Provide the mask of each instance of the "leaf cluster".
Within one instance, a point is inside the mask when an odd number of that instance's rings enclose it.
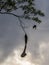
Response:
[[[24,13],[23,14],[25,19],[33,19],[31,20],[38,22],[36,23],[41,23],[41,21],[38,17],[37,15],[42,16],[44,16],[44,14],[41,10],[37,10],[37,8],[35,8],[35,2],[34,1],[36,0],[0,0],[0,11],[4,10],[4,11],[8,12],[12,12],[14,9],[14,11],[20,8],[21,8]],[[32,18],[31,16],[32,14]],[[26,3],[27,3],[27,4],[26,5]]]

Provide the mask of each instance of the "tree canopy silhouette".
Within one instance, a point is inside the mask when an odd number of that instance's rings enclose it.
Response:
[[[27,20],[25,19],[32,20],[33,23],[34,21],[38,23],[41,23],[41,19],[40,21],[39,16],[44,16],[44,13],[40,10],[38,10],[35,6],[35,2],[34,1],[36,0],[0,0],[0,14],[7,14],[12,15],[18,18],[18,19],[20,23],[20,25],[25,34],[24,38],[25,36],[25,45],[24,50],[21,56],[22,57],[23,57],[27,54],[25,53],[28,39],[27,32],[26,34],[25,28],[22,23],[23,23],[22,19],[23,19]],[[19,9],[21,9],[23,13],[22,15],[19,15],[12,12],[12,11],[16,11],[15,12]],[[33,29],[37,29],[35,28],[37,27],[34,23],[33,28]]]

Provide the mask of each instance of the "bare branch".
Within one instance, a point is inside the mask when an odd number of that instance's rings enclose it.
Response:
[[[26,32],[22,24],[22,22],[19,16],[18,18],[20,22],[20,25],[22,29],[24,32],[25,34]]]
[[[25,39],[25,45],[22,55],[21,53],[21,57],[25,57],[26,55],[26,51],[28,39],[27,33],[26,35],[26,32],[24,37]]]
[[[22,22],[20,18],[24,18],[24,16],[20,16],[13,13],[7,12],[0,12],[0,14],[7,14],[12,15],[16,17],[18,17],[20,24],[21,27],[24,32],[25,33],[26,33],[22,24]]]
[[[20,16],[10,12],[0,12],[0,14],[7,14],[12,15],[16,17],[24,18],[23,14],[22,16]]]

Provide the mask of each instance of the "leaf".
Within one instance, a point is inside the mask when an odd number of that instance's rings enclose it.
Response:
[[[29,12],[28,11],[24,11],[24,14],[28,14]]]
[[[35,25],[34,24],[33,29],[36,29],[37,26]]]
[[[39,10],[36,12],[41,16],[45,16],[44,13]]]
[[[38,21],[38,17],[33,17],[32,20]]]
[[[25,19],[32,19],[27,15],[26,14]]]
[[[37,23],[41,23],[41,20],[38,19],[38,17],[34,17],[31,19],[37,22]]]

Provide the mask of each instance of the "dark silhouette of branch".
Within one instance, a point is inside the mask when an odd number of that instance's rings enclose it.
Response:
[[[25,45],[23,53],[22,52],[21,57],[25,57],[26,55],[26,51],[27,45],[28,37],[26,33],[25,34],[24,38],[25,36]]]
[[[7,12],[0,12],[0,14],[8,14],[12,15],[16,17],[18,17],[18,19],[20,23],[20,25],[25,34],[24,38],[25,36],[25,45],[23,53],[22,52],[21,57],[27,56],[26,55],[26,51],[28,38],[24,27],[23,28],[22,22],[20,18],[23,18],[23,16],[19,16],[15,14]]]
[[[20,16],[10,12],[0,12],[0,14],[7,14],[12,15],[16,17],[24,18],[23,14],[22,16]]]
[[[18,18],[18,19],[20,23],[20,25],[23,31],[25,32],[24,28],[22,24],[22,22],[20,18],[24,18],[23,14],[22,16],[17,15],[13,13],[7,12],[0,12],[0,14],[7,14],[12,15]]]
[[[27,44],[25,44],[24,50],[22,54],[21,53],[21,57],[25,57],[26,56],[26,52]]]

